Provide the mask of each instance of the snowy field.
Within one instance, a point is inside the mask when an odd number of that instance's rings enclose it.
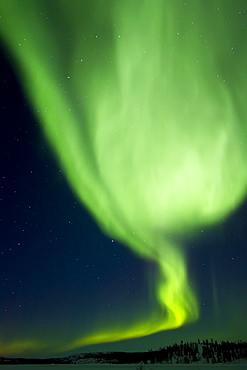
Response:
[[[229,369],[234,370],[247,369],[247,362],[244,364],[231,364],[225,365],[221,364],[211,365],[197,365],[199,364],[191,365],[165,365],[160,364],[148,365],[119,365],[101,364],[93,365],[95,364],[89,365],[51,365],[0,365],[0,370],[9,370],[13,369],[28,370],[44,370],[48,369],[65,370],[98,370],[96,369],[103,370],[154,370],[158,369],[177,370],[198,370],[216,368],[220,370],[225,370]]]

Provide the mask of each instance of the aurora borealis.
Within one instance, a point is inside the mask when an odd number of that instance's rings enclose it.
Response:
[[[26,287],[21,282],[10,293],[18,291],[23,301],[16,309],[2,308],[0,340],[2,354],[64,353],[95,344],[91,349],[96,351],[103,343],[114,342],[108,348],[140,347],[146,335],[160,333],[145,339],[157,347],[162,336],[167,340],[178,335],[205,335],[236,339],[245,332],[241,321],[246,303],[246,217],[244,212],[247,180],[247,115],[245,100],[247,81],[245,67],[247,6],[245,2],[193,0],[189,1],[155,0],[35,1],[0,0],[1,32],[5,55],[18,77],[22,92],[30,109],[27,142],[38,149],[29,154],[21,153],[22,166],[32,173],[45,173],[48,180],[26,184],[29,193],[20,198],[26,210],[23,217],[31,217],[29,233],[23,245],[9,257],[9,246],[3,253],[5,275],[17,267],[18,274],[12,271],[12,280],[21,281],[17,276],[25,274]],[[18,232],[6,231],[16,213],[6,203],[7,216],[3,215],[4,243],[8,245]],[[12,307],[5,279],[2,306]],[[18,253],[28,253],[28,257],[19,265]],[[5,155],[7,173],[9,173],[9,157]],[[204,294],[209,297],[206,312]],[[17,118],[21,128],[25,118]],[[26,183],[19,171],[20,184]],[[31,202],[35,212],[26,209]],[[209,266],[204,273],[200,270],[205,264]],[[228,276],[221,275],[227,270],[233,273]],[[47,237],[48,230],[57,236]],[[239,240],[234,242],[230,230]],[[40,212],[36,203],[40,204],[44,193]],[[94,276],[98,260],[98,273]]]

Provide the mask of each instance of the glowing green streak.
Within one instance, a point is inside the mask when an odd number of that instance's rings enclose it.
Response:
[[[97,1],[93,7],[83,1],[53,1],[45,11],[40,2],[25,0],[26,8],[20,0],[1,1],[3,17],[1,28],[4,38],[21,70],[21,77],[37,115],[75,193],[88,208],[105,232],[123,242],[141,256],[155,261],[159,267],[160,275],[155,288],[158,303],[149,317],[127,328],[113,326],[79,339],[68,345],[67,349],[87,344],[132,338],[180,326],[198,317],[197,302],[188,280],[183,250],[168,241],[197,230],[200,226],[216,222],[236,208],[245,196],[247,179],[246,152],[246,119],[244,92],[246,88],[246,75],[236,72],[232,79],[232,68],[236,63],[230,51],[238,33],[238,24],[231,12],[226,22],[222,13],[216,10],[213,1],[180,1],[139,0],[127,1]],[[226,9],[226,1],[217,1],[217,6]],[[208,20],[217,27],[217,36],[214,27],[209,27]],[[242,57],[238,62],[238,72],[243,64]],[[229,66],[222,63],[227,55]]]

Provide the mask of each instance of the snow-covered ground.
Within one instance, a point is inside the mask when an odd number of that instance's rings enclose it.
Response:
[[[220,364],[208,365],[204,364],[184,365],[171,365],[163,364],[141,365],[138,364],[126,365],[97,364],[75,365],[76,364],[68,365],[1,365],[0,370],[44,370],[48,369],[65,370],[109,370],[154,370],[158,369],[171,370],[198,370],[216,368],[220,370],[225,370],[229,369],[234,370],[234,369],[239,370],[247,370],[247,362],[239,364],[226,364],[228,365]]]

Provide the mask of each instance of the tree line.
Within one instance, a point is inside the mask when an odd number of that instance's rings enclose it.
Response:
[[[103,352],[83,353],[60,358],[48,358],[44,359],[32,358],[10,358],[0,357],[0,364],[81,364],[92,363],[133,364],[152,364],[156,363],[171,364],[180,364],[203,363],[207,364],[224,363],[236,363],[247,359],[247,342],[240,341],[236,342],[223,341],[219,343],[213,339],[200,341],[199,338],[197,342],[182,342],[179,344],[174,344],[155,350],[150,350],[146,352]]]

